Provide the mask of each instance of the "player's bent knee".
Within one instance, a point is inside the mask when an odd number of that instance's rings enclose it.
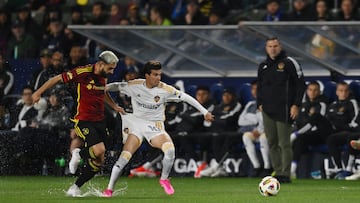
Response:
[[[120,158],[122,158],[126,160],[127,161],[129,161],[131,159],[132,155],[129,151],[122,151],[120,155]]]
[[[163,143],[161,148],[164,153],[164,156],[170,159],[174,159],[175,157],[175,148],[173,143],[171,142],[166,142],[164,143]]]

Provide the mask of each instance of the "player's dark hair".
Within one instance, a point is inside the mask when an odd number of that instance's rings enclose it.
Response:
[[[151,74],[151,70],[158,70],[162,69],[162,66],[160,62],[159,61],[151,60],[152,61],[148,61],[144,66],[143,71],[144,76],[146,74]]]
[[[252,85],[257,85],[257,81],[258,83],[257,79],[255,79],[249,83]]]

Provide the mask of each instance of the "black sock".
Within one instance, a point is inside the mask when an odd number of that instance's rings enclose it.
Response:
[[[100,169],[100,167],[96,165],[89,159],[87,163],[86,163],[82,169],[82,173],[81,174],[78,178],[75,183],[78,187],[80,187],[88,181],[95,176],[95,175]]]

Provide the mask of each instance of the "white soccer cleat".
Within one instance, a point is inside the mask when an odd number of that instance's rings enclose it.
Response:
[[[358,173],[355,173],[352,175],[345,177],[345,180],[359,180],[360,178],[360,172],[356,172]]]
[[[75,184],[73,184],[68,190],[66,193],[66,196],[71,197],[80,197],[81,193],[80,188]]]
[[[217,168],[213,166],[211,166],[205,169],[200,172],[200,177],[210,177],[214,172],[215,174],[215,172]]]
[[[211,177],[220,177],[227,176],[227,174],[224,168],[223,167],[219,167],[219,169],[218,167],[212,175],[211,173]]]
[[[80,150],[79,148],[75,148],[72,152],[72,156],[70,161],[69,164],[69,171],[71,174],[75,174],[79,164],[81,160],[80,153],[79,155]]]

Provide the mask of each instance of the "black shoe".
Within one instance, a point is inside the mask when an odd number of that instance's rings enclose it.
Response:
[[[261,173],[260,172],[260,177],[262,177],[271,176],[271,175],[273,171],[272,169],[263,169]]]
[[[254,168],[250,177],[260,177],[261,173],[263,170],[262,168]]]
[[[280,183],[281,184],[291,183],[291,181],[290,177],[286,176],[282,176],[280,175],[278,176],[274,176]]]

